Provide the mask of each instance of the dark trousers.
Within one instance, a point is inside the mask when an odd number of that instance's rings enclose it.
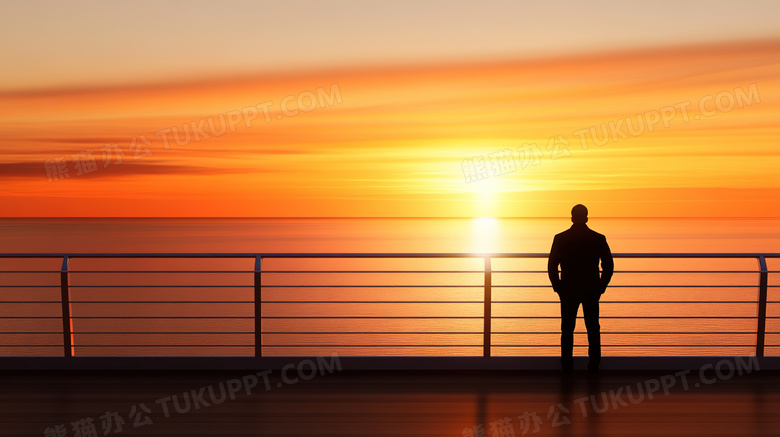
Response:
[[[579,297],[561,297],[561,362],[563,366],[570,366],[573,362],[573,355],[574,333],[577,314],[580,304],[582,304],[585,323],[587,331],[588,341],[588,354],[590,364],[596,365],[600,362],[601,354],[599,315],[599,300],[602,295],[598,295]]]

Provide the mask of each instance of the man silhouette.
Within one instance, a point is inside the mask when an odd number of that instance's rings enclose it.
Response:
[[[584,205],[578,204],[571,209],[571,219],[573,223],[570,229],[555,235],[548,261],[548,274],[554,291],[559,295],[561,306],[561,368],[564,373],[571,373],[573,369],[573,342],[576,318],[580,304],[582,304],[588,339],[589,372],[597,372],[601,357],[599,315],[599,300],[610,281],[614,270],[613,258],[605,237],[586,226],[588,211]],[[601,261],[601,275],[599,275],[599,261]],[[558,271],[560,265],[560,278]]]

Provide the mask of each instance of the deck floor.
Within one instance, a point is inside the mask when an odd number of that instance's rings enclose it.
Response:
[[[741,436],[780,435],[780,371],[757,371],[742,375],[710,374],[699,380],[698,370],[684,376],[689,387],[683,387],[682,376],[662,371],[606,371],[594,376],[583,372],[565,376],[553,371],[338,371],[305,379],[283,381],[277,370],[268,375],[269,391],[261,377],[248,396],[245,391],[255,380],[243,371],[8,371],[0,375],[0,434],[13,436],[194,435],[222,436],[245,435],[302,436],[492,436],[507,437],[527,435],[581,436],[586,435]],[[225,390],[225,400],[217,404],[211,401],[209,387],[217,401]],[[676,379],[665,395],[663,385],[670,385],[672,378]],[[120,434],[116,425],[118,420],[124,421]],[[96,430],[90,433],[89,418]],[[202,401],[193,401],[193,396],[202,396]],[[651,399],[648,391],[656,390]]]

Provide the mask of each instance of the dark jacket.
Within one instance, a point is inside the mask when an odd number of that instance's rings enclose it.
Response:
[[[605,236],[592,230],[585,223],[574,223],[571,228],[555,236],[548,261],[548,273],[553,289],[563,297],[584,296],[604,293],[612,277],[614,268],[612,255]],[[599,261],[601,261],[602,276],[599,275]],[[561,272],[559,279],[558,272],[559,264]]]

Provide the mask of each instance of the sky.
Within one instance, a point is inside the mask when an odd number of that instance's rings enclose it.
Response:
[[[780,103],[780,2],[487,1],[482,3],[445,1],[201,1],[69,2],[8,1],[0,4],[0,161],[0,217],[214,216],[267,217],[561,217],[576,203],[588,204],[591,215],[617,217],[780,217],[780,187],[778,150]]]

